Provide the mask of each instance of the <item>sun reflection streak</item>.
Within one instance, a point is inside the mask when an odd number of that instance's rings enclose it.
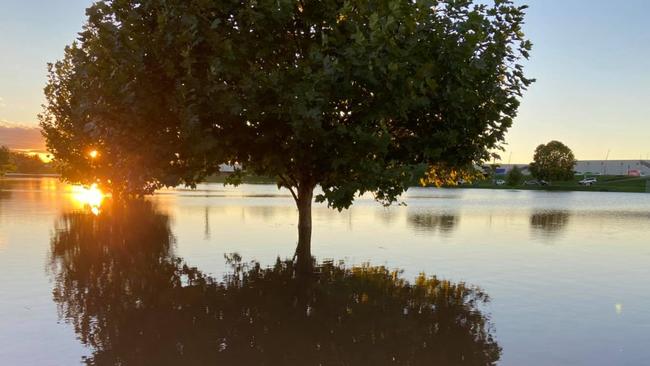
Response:
[[[72,193],[74,200],[80,204],[84,207],[88,207],[93,214],[97,215],[101,212],[100,208],[105,196],[103,192],[98,188],[97,184],[93,184],[88,187],[78,185],[72,186]]]

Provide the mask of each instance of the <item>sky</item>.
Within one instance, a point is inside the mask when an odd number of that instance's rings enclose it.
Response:
[[[628,0],[617,2],[607,0],[516,0],[518,4],[529,4],[524,32],[534,45],[530,60],[525,63],[527,76],[538,79],[524,95],[518,116],[506,138],[506,151],[501,154],[503,163],[530,163],[535,146],[553,140],[562,141],[572,149],[578,159],[650,159],[650,28],[644,24],[650,9],[650,0]],[[19,127],[36,127],[38,114],[44,101],[42,90],[46,82],[46,64],[62,57],[64,47],[74,40],[84,21],[85,8],[91,4],[91,0],[0,0],[0,144],[9,129],[17,129],[12,136],[24,129]],[[23,146],[40,142],[25,139]]]

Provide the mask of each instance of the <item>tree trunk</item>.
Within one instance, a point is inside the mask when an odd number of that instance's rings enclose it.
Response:
[[[297,263],[297,268],[299,272],[308,273],[313,271],[313,262],[311,252],[311,245],[312,223],[311,211],[314,185],[302,184],[298,188],[297,201],[298,213],[299,217],[298,224],[298,243],[296,251]]]

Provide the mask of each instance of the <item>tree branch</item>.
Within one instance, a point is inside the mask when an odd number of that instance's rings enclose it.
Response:
[[[293,188],[293,187],[285,176],[281,174],[278,175],[278,176],[284,183],[285,187],[289,190],[293,197],[297,205],[298,201],[298,198]]]

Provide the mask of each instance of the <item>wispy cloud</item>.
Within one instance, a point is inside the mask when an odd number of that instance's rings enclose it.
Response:
[[[27,126],[0,119],[0,144],[8,147],[12,149],[25,149],[39,151],[45,151],[45,143],[40,128]]]

